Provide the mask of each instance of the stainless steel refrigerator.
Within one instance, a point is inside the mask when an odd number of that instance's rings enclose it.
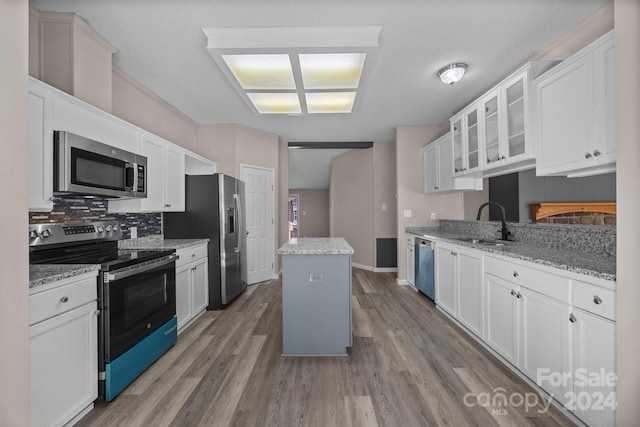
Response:
[[[247,264],[245,199],[244,182],[223,174],[212,175],[186,175],[185,180],[185,212],[169,212],[163,214],[164,238],[208,238],[209,292],[209,310],[220,309],[241,294],[247,286]]]

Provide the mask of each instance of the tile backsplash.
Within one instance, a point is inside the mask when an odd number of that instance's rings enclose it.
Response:
[[[162,217],[161,213],[108,213],[108,200],[92,199],[73,199],[53,198],[54,205],[51,212],[29,212],[29,224],[85,222],[113,219],[118,221],[123,231],[123,239],[130,239],[130,227],[137,227],[137,237],[144,237],[158,235],[162,235]]]

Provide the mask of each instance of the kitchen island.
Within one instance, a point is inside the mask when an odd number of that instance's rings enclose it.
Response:
[[[293,238],[277,251],[282,256],[283,276],[283,356],[339,356],[347,355],[347,347],[352,346],[351,269],[351,257],[354,251],[344,238]]]

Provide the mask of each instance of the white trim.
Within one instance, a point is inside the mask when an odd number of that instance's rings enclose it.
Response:
[[[411,286],[407,280],[408,279],[399,279],[399,277],[396,281],[396,284],[402,286],[407,286],[407,285]]]
[[[266,167],[252,165],[248,164],[240,163],[240,180],[244,181],[244,168],[250,168],[270,172],[272,180],[272,225],[271,229],[273,241],[272,253],[271,261],[272,259],[271,277],[275,277],[275,267],[277,250],[276,227],[276,218],[277,220],[276,211],[276,180],[275,169]]]
[[[393,272],[397,272],[399,270],[396,268],[385,268],[375,267],[373,271],[377,273],[380,272],[380,273],[389,272],[389,273]]]
[[[352,267],[365,270],[368,271],[374,272],[374,268],[370,266],[354,263],[352,261]]]

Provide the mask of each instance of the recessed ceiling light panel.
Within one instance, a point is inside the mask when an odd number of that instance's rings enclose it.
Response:
[[[291,64],[288,54],[253,54],[251,55],[222,55],[223,59],[242,88],[246,90],[295,90],[296,87]]]
[[[334,54],[300,54],[299,57],[302,77],[305,89],[311,90],[318,89],[357,89],[364,65],[366,53],[336,53]]]
[[[297,93],[265,93],[261,92],[257,93],[252,93],[250,92],[246,94],[260,114],[301,114],[301,107]]]
[[[314,92],[305,94],[308,113],[312,114],[317,113],[351,113],[355,100],[356,92],[326,92],[318,93]]]

